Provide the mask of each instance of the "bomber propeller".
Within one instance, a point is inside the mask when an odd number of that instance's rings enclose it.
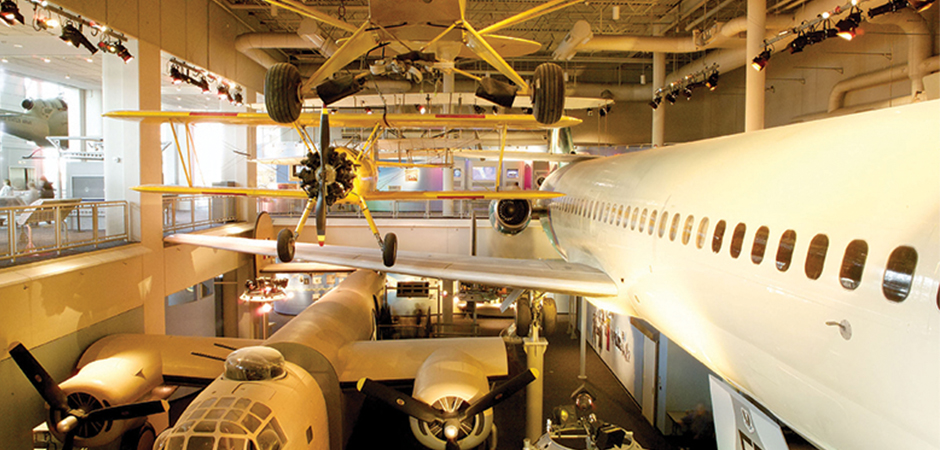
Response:
[[[136,418],[167,411],[170,407],[165,400],[143,402],[103,408],[96,399],[86,399],[87,395],[66,395],[55,381],[29,351],[21,343],[15,342],[8,352],[24,374],[30,381],[53,412],[62,417],[55,426],[56,431],[64,435],[63,450],[73,450],[75,436],[90,433],[97,434],[104,424],[110,421]]]

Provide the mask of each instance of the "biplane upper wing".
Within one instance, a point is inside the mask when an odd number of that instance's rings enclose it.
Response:
[[[489,200],[512,199],[524,199],[529,200],[548,199],[563,196],[563,194],[549,191],[527,190],[506,190],[502,191],[373,191],[361,194],[365,201],[378,201],[395,200],[408,201],[431,200]]]
[[[297,189],[273,189],[238,187],[196,187],[165,185],[142,185],[133,187],[132,189],[139,192],[169,194],[200,195],[212,195],[235,196],[258,197],[299,198],[307,199],[308,195],[304,191]]]
[[[532,130],[549,129],[574,126],[581,123],[580,119],[564,115],[558,122],[549,125],[538,123],[533,116],[524,114],[504,114],[498,115],[472,114],[358,114],[336,113],[330,115],[330,126],[361,128],[373,128],[377,123],[387,128],[425,128],[490,129],[505,128],[511,130]],[[202,123],[217,123],[235,125],[262,126],[285,126],[274,121],[265,113],[220,112],[131,111],[113,111],[104,114],[104,117],[119,119],[161,123],[166,122],[183,124]],[[319,126],[320,113],[302,113],[298,121],[302,126]]]
[[[508,286],[549,292],[596,297],[610,297],[618,294],[618,285],[600,270],[583,264],[545,260],[500,258],[424,252],[398,251],[396,262],[393,267],[385,267],[380,249],[334,246],[321,247],[316,244],[297,242],[294,259],[417,276],[459,280],[496,286]],[[277,241],[198,234],[176,234],[165,238],[165,242],[192,245],[239,252],[273,256],[277,255]]]
[[[537,161],[560,162],[573,162],[600,157],[595,155],[534,152],[508,151],[504,151],[501,158],[505,161]],[[491,159],[495,160],[500,158],[500,152],[489,150],[457,150],[452,153],[455,158],[469,158]]]
[[[453,164],[437,163],[419,163],[379,160],[375,162],[376,166],[381,167],[419,168],[436,168],[451,167]],[[248,160],[248,161],[262,164],[281,165],[286,165],[290,166],[302,164],[302,160],[306,157],[297,156],[295,157],[266,158]]]

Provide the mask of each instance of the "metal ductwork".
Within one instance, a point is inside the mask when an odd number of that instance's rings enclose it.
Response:
[[[338,49],[336,44],[324,37],[320,32],[319,26],[314,20],[304,19],[296,33],[248,33],[238,36],[235,41],[235,46],[237,50],[264,67],[268,68],[281,61],[261,49],[297,48],[309,49],[315,49],[328,58]]]

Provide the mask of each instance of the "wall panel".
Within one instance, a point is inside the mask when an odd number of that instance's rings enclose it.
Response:
[[[185,20],[186,35],[187,45],[185,54],[179,56],[192,63],[211,70],[208,66],[208,0],[190,0],[185,2],[185,9],[186,13]]]
[[[187,53],[188,37],[189,28],[187,25],[187,0],[164,0],[160,2],[161,12],[161,47],[164,51],[181,57]]]

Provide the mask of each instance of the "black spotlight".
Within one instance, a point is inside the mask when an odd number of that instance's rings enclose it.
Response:
[[[485,114],[485,109],[481,106],[475,104],[473,107],[474,113],[478,115],[482,115]]]
[[[766,49],[753,59],[751,64],[754,69],[759,71],[763,70],[766,66],[771,56],[771,50],[764,48]]]
[[[666,100],[671,104],[675,104],[675,103],[677,99],[677,95],[675,91],[671,91],[665,94],[665,100]]]
[[[185,77],[178,66],[173,65],[170,69],[170,77],[173,85],[180,85],[184,81]]]
[[[855,10],[850,13],[847,17],[837,22],[836,27],[838,36],[847,40],[852,40],[856,35],[856,30],[861,21],[861,11]]]
[[[125,64],[129,62],[134,58],[126,47],[120,42],[115,42],[114,45],[115,49],[114,53],[118,55],[123,60]]]
[[[80,29],[69,23],[64,26],[60,39],[72,46],[77,47],[82,46],[86,48],[91,54],[95,54],[99,49],[89,41],[83,34]]]
[[[693,90],[692,90],[691,86],[686,86],[683,90],[682,92],[686,99],[686,100],[690,100],[693,94]]]
[[[606,117],[610,112],[612,108],[610,104],[603,106],[599,108],[599,113],[601,117]]]
[[[811,43],[808,37],[804,34],[800,34],[797,38],[792,41],[788,46],[788,51],[792,54],[798,53],[803,51],[804,47]]]
[[[199,81],[197,81],[193,82],[194,85],[200,88],[201,88],[203,94],[209,94],[211,91],[208,80],[204,75]]]
[[[3,0],[0,4],[0,19],[1,17],[7,26],[12,26],[15,22],[19,22],[21,24],[25,24],[24,16],[20,12],[17,4],[12,0]]]
[[[652,99],[648,104],[654,110],[658,108],[662,100],[662,98],[657,96]]]
[[[908,6],[909,4],[907,0],[892,0],[887,3],[869,10],[868,13],[869,18],[874,18],[880,15],[891,12],[895,12]]]
[[[718,87],[719,75],[718,71],[715,71],[710,74],[706,80],[705,85],[710,91],[713,91]]]

